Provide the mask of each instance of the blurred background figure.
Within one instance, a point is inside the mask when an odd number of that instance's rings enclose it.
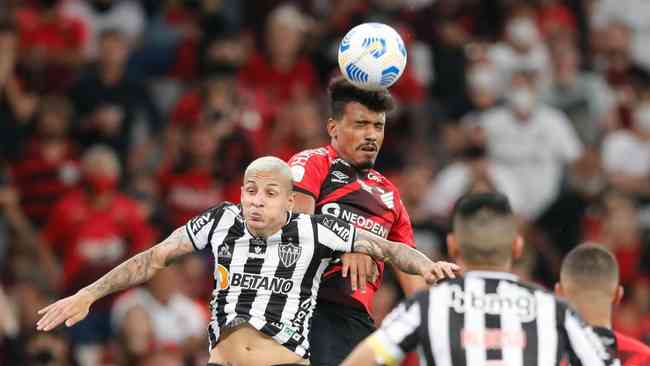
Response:
[[[111,320],[115,333],[120,335],[119,342],[125,347],[125,357],[128,362],[145,359],[147,355],[158,350],[165,350],[179,354],[182,359],[191,359],[203,353],[204,358],[207,353],[204,344],[208,315],[203,308],[181,292],[182,282],[181,270],[177,264],[165,269],[158,274],[147,284],[146,288],[133,289],[118,298],[113,305]]]
[[[63,268],[63,277],[59,284],[62,294],[73,294],[125,259],[147,248],[154,240],[152,229],[142,218],[134,200],[119,192],[121,168],[117,155],[106,146],[96,146],[89,149],[82,157],[81,163],[82,181],[80,189],[65,196],[54,206],[47,224],[43,230],[45,245],[44,250],[50,250],[59,258]],[[111,335],[110,322],[110,306],[113,300],[112,296],[96,305],[94,314],[70,329],[73,344],[85,346],[80,348],[79,355],[88,362],[98,362],[101,356],[100,349],[96,345],[106,343]]]
[[[107,29],[99,35],[99,53],[97,64],[89,69],[72,87],[69,94],[78,114],[75,129],[76,138],[86,147],[96,144],[108,145],[117,152],[122,162],[126,164],[130,153],[134,152],[134,148],[150,135],[157,135],[160,130],[160,117],[149,93],[141,81],[129,79],[126,68],[130,47],[129,39],[119,29]]]

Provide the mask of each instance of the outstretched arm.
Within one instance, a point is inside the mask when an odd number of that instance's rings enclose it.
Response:
[[[165,240],[147,250],[132,257],[119,265],[92,284],[82,289],[74,295],[58,301],[40,310],[39,314],[43,315],[37,324],[37,330],[48,331],[55,328],[64,321],[68,327],[73,325],[84,318],[88,313],[91,304],[101,298],[112,293],[147,281],[159,270],[168,265],[175,259],[194,250],[185,228],[181,227],[177,229]]]
[[[392,263],[405,273],[423,276],[428,283],[434,283],[438,280],[448,277],[453,278],[455,277],[454,271],[458,271],[461,268],[454,264],[446,262],[433,262],[422,253],[402,243],[394,242],[388,240],[361,229],[357,229],[357,236],[354,245],[354,251],[367,254],[376,259]]]

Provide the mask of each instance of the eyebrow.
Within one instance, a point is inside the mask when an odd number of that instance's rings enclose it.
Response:
[[[362,123],[366,123],[377,124],[375,123],[385,124],[385,122],[380,120],[374,121],[363,119],[358,119],[354,121],[358,123],[360,122]]]

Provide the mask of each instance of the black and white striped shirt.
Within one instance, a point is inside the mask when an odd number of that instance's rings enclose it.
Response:
[[[285,225],[276,233],[265,239],[254,237],[246,228],[240,207],[229,202],[214,207],[186,223],[187,232],[197,251],[210,247],[215,259],[215,289],[211,303],[212,317],[209,327],[210,347],[214,347],[219,337],[219,329],[247,323],[302,357],[309,358],[309,343],[308,338],[310,321],[316,302],[321,276],[336,252],[352,252],[356,229],[350,224],[331,216],[296,214],[289,214]]]
[[[471,271],[462,278],[450,280],[417,295],[401,304],[386,317],[379,330],[370,337],[369,342],[375,353],[387,364],[392,364],[403,357],[406,352],[418,350],[422,366],[545,366],[558,365],[564,356],[572,356],[575,365],[595,366],[606,365],[619,365],[618,361],[610,355],[598,336],[569,307],[546,290],[518,282],[515,275],[499,272]]]

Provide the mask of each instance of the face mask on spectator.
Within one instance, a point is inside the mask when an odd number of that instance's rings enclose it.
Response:
[[[488,67],[477,67],[470,71],[468,77],[468,81],[470,88],[475,90],[480,91],[497,94],[500,88],[499,77],[498,73],[495,69]]]
[[[535,97],[532,91],[527,88],[520,87],[515,89],[514,89],[508,94],[507,98],[508,102],[513,109],[520,113],[527,114],[531,112],[535,105]]]
[[[522,46],[532,46],[534,42],[538,41],[538,32],[536,26],[533,21],[527,18],[519,18],[513,20],[508,24],[507,28],[507,32],[508,38],[512,40],[516,44]]]
[[[118,183],[117,177],[113,177],[101,175],[88,175],[85,179],[88,188],[94,193],[100,195],[113,192],[117,189]]]

